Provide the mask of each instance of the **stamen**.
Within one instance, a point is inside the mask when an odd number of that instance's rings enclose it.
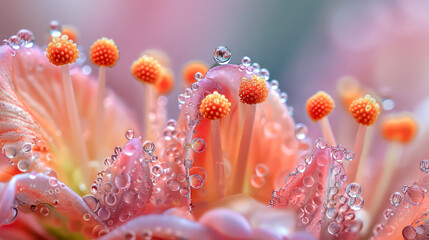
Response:
[[[407,113],[403,113],[399,114],[394,114],[387,117],[383,120],[381,129],[383,137],[390,142],[388,150],[385,156],[385,160],[380,175],[380,180],[379,180],[376,188],[377,190],[372,198],[372,202],[370,212],[373,216],[378,213],[381,205],[384,199],[383,196],[387,196],[386,192],[391,181],[394,172],[401,155],[403,145],[413,140],[417,132],[417,122],[411,114]],[[374,220],[374,217],[370,218]]]
[[[239,90],[240,101],[243,103],[248,104],[243,130],[238,156],[236,164],[235,169],[233,184],[233,193],[238,193],[242,192],[243,188],[243,184],[245,181],[245,174],[247,167],[248,156],[251,142],[255,116],[257,104],[266,101],[268,95],[268,91],[266,83],[264,77],[258,77],[257,75],[253,75],[251,79],[247,79],[246,77],[243,77]]]
[[[348,167],[349,182],[354,182],[357,174],[357,170],[359,169],[360,160],[362,153],[367,151],[363,149],[367,127],[371,126],[376,120],[380,112],[380,108],[379,105],[374,98],[367,94],[364,98],[360,98],[352,102],[349,108],[350,112],[357,122],[360,124],[357,132],[354,149],[355,159],[351,161]]]
[[[323,91],[319,91],[307,100],[306,107],[307,113],[311,120],[316,121],[314,122],[320,121],[321,131],[322,129],[323,136],[328,142],[330,145],[335,146],[337,145],[327,116],[328,116],[335,106],[334,102],[330,95]]]
[[[68,39],[67,35],[63,35],[60,37],[55,37],[51,43],[48,46],[46,50],[48,60],[53,64],[57,66],[61,66],[61,73],[66,105],[71,132],[73,144],[72,145],[78,160],[82,161],[80,166],[88,166],[88,158],[87,151],[84,144],[84,139],[82,134],[75,97],[73,86],[70,75],[69,64],[75,62],[79,56],[79,52],[76,45],[73,41]],[[89,168],[82,168],[83,174],[86,184],[90,185],[90,177]]]
[[[133,76],[144,83],[151,84],[156,84],[160,80],[162,72],[161,66],[156,59],[148,55],[144,55],[134,62],[131,69]],[[149,117],[151,112],[153,112],[156,107],[156,103],[154,100],[155,97],[152,89],[148,86],[144,86],[144,107],[143,111],[144,131],[146,135],[146,139],[150,140],[155,141],[153,136],[151,122]]]
[[[221,138],[220,125],[220,119],[225,118],[230,111],[231,104],[228,100],[224,95],[220,94],[215,90],[213,93],[206,96],[203,100],[200,107],[200,111],[205,119],[211,120],[211,130],[212,142],[211,140],[212,147],[211,147],[213,166],[215,179],[217,180],[217,194],[220,199],[225,195],[225,171],[223,159],[223,154]]]
[[[62,34],[65,35],[67,35],[69,40],[71,40],[76,43],[77,41],[77,37],[78,35],[76,29],[70,26],[63,26]]]
[[[171,70],[167,69],[164,68],[162,72],[160,80],[155,84],[155,88],[158,90],[158,94],[163,95],[165,95],[169,93],[174,87],[175,83],[174,76]]]
[[[97,92],[96,113],[96,117],[94,117],[92,129],[94,129],[94,152],[101,154],[98,150],[98,146],[100,146],[100,140],[104,138],[104,108],[103,103],[105,95],[106,77],[106,67],[113,67],[116,63],[119,57],[119,52],[117,47],[115,43],[112,39],[102,38],[94,43],[91,47],[90,52],[90,59],[94,64],[99,66],[99,76]],[[96,158],[99,156],[95,156]]]
[[[186,85],[189,85],[195,82],[195,74],[199,72],[203,74],[203,78],[209,69],[209,67],[204,62],[198,61],[191,61],[184,66],[183,71],[183,78],[185,81]]]

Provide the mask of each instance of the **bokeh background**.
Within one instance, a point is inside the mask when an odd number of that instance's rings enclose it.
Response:
[[[169,55],[177,83],[175,89],[169,97],[169,117],[177,117],[177,97],[183,90],[181,73],[183,65],[190,60],[202,60],[210,65],[214,63],[212,56],[215,46],[226,45],[232,52],[232,63],[239,63],[242,57],[247,55],[270,71],[271,79],[279,80],[281,89],[289,94],[288,104],[294,107],[295,121],[308,123],[311,132],[318,134],[318,126],[310,124],[304,109],[306,99],[318,90],[324,90],[333,95],[339,110],[333,113],[332,121],[336,125],[345,120],[336,116],[345,114],[345,109],[341,107],[336,94],[336,83],[340,77],[348,75],[356,77],[363,85],[376,91],[381,97],[392,99],[395,104],[394,111],[405,110],[414,111],[428,95],[429,81],[429,1],[421,0],[358,0],[332,0],[234,1],[227,0],[213,1],[136,1],[95,0],[63,1],[32,1],[0,1],[0,38],[7,38],[23,27],[34,32],[37,44],[41,46],[47,44],[48,27],[50,20],[57,20],[78,30],[78,44],[87,51],[93,42],[100,37],[114,38],[120,49],[120,60],[114,68],[108,70],[108,84],[125,102],[136,110],[136,116],[140,118],[143,101],[142,88],[130,75],[130,65],[146,49],[159,48]],[[421,119],[429,118],[424,113]],[[344,139],[346,144],[351,144],[348,139]],[[97,70],[92,67],[95,76]]]

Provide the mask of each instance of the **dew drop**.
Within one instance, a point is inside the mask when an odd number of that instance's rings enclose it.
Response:
[[[122,212],[119,216],[119,220],[122,222],[126,222],[129,218],[129,216],[128,212]]]
[[[197,82],[203,80],[204,77],[202,73],[200,72],[196,72],[198,73],[195,73],[194,77]]]
[[[361,209],[364,205],[364,199],[360,196],[356,196],[358,197],[353,197],[349,199],[348,204],[350,207],[352,209],[356,211]]]
[[[389,199],[392,206],[396,207],[400,204],[402,200],[402,196],[401,193],[397,192],[393,193],[390,197],[390,199]]]
[[[213,57],[217,64],[224,65],[229,63],[231,59],[231,52],[227,47],[223,46],[218,46],[215,50],[213,56]]]
[[[50,211],[47,207],[43,206],[40,208],[40,214],[44,216],[48,216],[50,213]]]
[[[85,213],[84,215],[83,213],[83,217],[84,221],[89,221],[91,219],[91,215],[89,213]]]
[[[10,37],[9,36],[8,42],[9,46],[16,50],[20,49],[21,45],[21,40],[18,36],[14,35]]]
[[[109,209],[105,207],[101,207],[98,211],[98,213],[97,213],[101,220],[105,221],[106,220],[110,217],[110,213],[111,214]]]
[[[253,175],[251,179],[251,185],[255,188],[260,188],[264,186],[265,184],[265,178],[255,175]]]
[[[311,176],[307,176],[305,177],[304,177],[303,181],[303,185],[307,187],[312,187],[314,184],[314,178]]]
[[[23,172],[29,171],[27,170],[30,168],[31,164],[29,160],[28,160],[23,159],[19,161],[17,165],[18,169]]]
[[[190,192],[189,191],[187,187],[182,187],[180,190],[180,194],[183,196],[188,196],[186,195]]]
[[[421,161],[419,165],[421,171],[425,173],[428,173],[429,171],[429,160],[424,159],[424,160]]]
[[[123,200],[128,204],[132,204],[136,202],[137,198],[137,194],[132,190],[129,190],[124,193],[124,197]]]
[[[112,193],[110,193],[106,195],[105,198],[105,202],[109,205],[111,206],[115,204],[117,200],[115,195]]]
[[[196,138],[192,140],[191,145],[192,150],[197,153],[200,153],[204,151],[206,147],[206,144],[204,140],[200,138]]]
[[[323,150],[324,149],[328,146],[328,142],[324,139],[322,138],[318,138],[320,139],[317,139],[316,143],[316,147],[319,149]]]
[[[250,57],[246,56],[244,56],[241,61],[242,64],[246,67],[250,66],[251,62],[251,61]]]
[[[262,163],[260,163],[256,165],[255,168],[256,175],[260,177],[263,177],[267,175],[269,170],[266,164]]]
[[[18,215],[18,211],[17,208],[13,208],[15,207],[11,208],[7,216],[6,215],[6,219],[2,222],[5,224],[12,224],[10,223],[14,222]]]
[[[180,188],[180,184],[176,181],[172,179],[171,179],[167,181],[167,185],[170,189],[170,190],[174,191],[178,191]]]
[[[14,146],[10,145],[4,145],[4,147],[2,149],[3,154],[9,159],[10,159],[14,158],[17,154],[18,152],[16,148]]]
[[[297,139],[301,140],[305,139],[308,133],[308,130],[306,125],[301,123],[297,123],[299,124],[296,124],[295,131],[295,135]]]
[[[124,171],[123,172],[116,176],[115,181],[115,185],[120,189],[128,188],[130,185],[130,177],[128,173]]]
[[[26,29],[21,29],[17,34],[17,36],[21,39],[21,43],[24,47],[29,48],[33,47],[34,45],[35,39],[34,34],[30,31]]]
[[[199,189],[203,186],[204,182],[202,178],[199,174],[194,174],[189,177],[190,185],[195,189]]]
[[[62,26],[60,22],[55,20],[54,20],[50,22],[49,29],[48,29],[49,31],[49,35],[50,33],[51,37],[59,37],[61,35],[62,31]]]
[[[339,224],[335,222],[331,222],[328,227],[328,232],[333,235],[337,235],[340,231],[341,230],[341,226]]]
[[[404,239],[409,240],[415,239],[417,235],[416,231],[413,226],[409,225],[405,227],[404,227],[402,231],[402,236],[403,234]]]
[[[163,168],[159,165],[154,165],[151,169],[152,174],[156,177],[159,177],[163,172]]]
[[[82,199],[87,205],[90,210],[94,212],[95,212],[99,209],[100,205],[99,202],[94,196],[90,195],[85,195]]]
[[[49,180],[49,182],[50,186],[55,187],[58,185],[58,181],[57,178],[53,177],[52,176]]]
[[[347,186],[346,191],[347,195],[352,198],[356,197],[360,195],[362,191],[361,186],[357,183],[351,183]]]
[[[333,220],[337,217],[338,213],[338,211],[335,207],[331,207],[327,209],[326,212],[326,217],[329,219]]]
[[[148,155],[149,153],[150,157],[155,150],[155,145],[154,143],[150,141],[147,141],[143,143],[143,149]]]

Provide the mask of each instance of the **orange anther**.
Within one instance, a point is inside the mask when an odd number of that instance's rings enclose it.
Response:
[[[267,99],[268,93],[267,85],[264,79],[264,77],[259,77],[255,74],[249,80],[247,77],[243,77],[242,81],[239,88],[239,94],[240,100],[242,103],[251,104],[255,104],[264,102]]]
[[[411,141],[415,136],[417,132],[418,127],[417,123],[415,119],[411,114],[407,113],[403,113],[399,114],[393,114],[385,118],[382,123],[381,130],[383,136],[386,140],[399,142],[403,143],[407,143]]]
[[[174,85],[174,77],[172,72],[170,71],[172,70],[164,69],[162,72],[160,80],[155,84],[156,89],[158,90],[159,94],[164,94],[164,95],[168,93],[173,89]]]
[[[224,118],[230,111],[230,108],[231,104],[228,100],[224,95],[220,94],[216,91],[213,92],[213,93],[206,96],[203,100],[200,106],[200,111],[204,118],[211,120],[215,120]]]
[[[72,40],[68,40],[68,39],[67,35],[60,35],[62,36],[53,38],[52,42],[50,43],[46,49],[47,53],[46,55],[49,61],[53,64],[57,66],[73,63],[76,61],[79,56],[79,50],[78,50],[76,45]]]
[[[202,73],[204,77],[207,72],[209,68],[204,62],[197,61],[193,61],[188,63],[184,66],[183,73],[183,77],[188,84],[191,84],[195,82],[195,74],[198,72]]]
[[[90,51],[90,58],[93,63],[99,66],[102,66],[111,67],[115,65],[119,57],[119,51],[115,43],[112,39],[105,38],[101,38],[92,44]]]
[[[363,125],[368,126],[372,125],[376,120],[380,112],[380,107],[379,105],[374,98],[369,95],[366,95],[365,97],[354,100],[351,104],[349,108],[349,110],[352,115],[358,123]]]
[[[348,108],[352,102],[360,97],[365,96],[365,92],[364,90],[358,81],[354,78],[349,76],[345,76],[345,77],[340,78],[338,83],[337,86],[337,92],[340,99],[342,103],[345,108]]]
[[[315,122],[320,120],[330,114],[330,113],[333,109],[335,106],[335,104],[333,100],[330,95],[323,91],[318,91],[318,92],[309,98],[306,103],[306,109],[307,113],[311,120],[315,121]]]
[[[64,26],[62,32],[63,35],[67,35],[69,40],[71,40],[76,43],[77,41],[77,31],[72,27],[68,26]]]
[[[140,80],[145,83],[154,84],[160,79],[162,71],[161,66],[158,62],[157,60],[152,57],[145,55],[141,57],[132,64],[132,66],[131,70],[133,75],[136,79]]]

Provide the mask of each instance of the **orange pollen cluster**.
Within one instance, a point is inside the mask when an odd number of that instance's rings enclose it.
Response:
[[[376,120],[380,112],[380,107],[379,105],[374,98],[367,94],[364,98],[360,98],[352,102],[349,108],[349,110],[352,115],[358,123],[363,125],[368,126],[372,125]]]
[[[403,143],[407,143],[411,141],[415,136],[417,132],[418,126],[416,121],[412,115],[407,113],[401,114],[396,114],[389,116],[384,119],[382,123],[381,130],[383,136],[386,140],[399,142]]]
[[[239,89],[239,94],[240,100],[242,103],[251,104],[257,104],[266,101],[268,94],[268,90],[267,85],[264,79],[264,77],[258,77],[255,73],[250,80],[246,77],[243,77]]]
[[[90,52],[90,58],[93,63],[99,66],[102,66],[111,67],[115,65],[119,57],[119,51],[115,43],[112,39],[104,38],[102,38],[93,43],[91,47]]]
[[[230,108],[231,104],[228,100],[224,95],[220,94],[216,91],[213,92],[213,93],[206,96],[203,100],[200,106],[200,111],[204,118],[211,120],[215,120],[224,118],[230,112]]]
[[[57,66],[74,63],[78,58],[79,56],[79,52],[76,45],[72,40],[68,40],[68,36],[66,35],[61,35],[63,36],[53,38],[52,42],[50,43],[46,49],[47,54],[46,55],[49,61],[53,64]]]
[[[195,78],[195,74],[198,72],[202,73],[204,77],[207,72],[209,68],[205,63],[198,61],[193,61],[186,64],[183,70],[183,77],[185,81],[189,84],[196,82]]]
[[[330,114],[330,113],[333,109],[335,106],[334,102],[330,95],[323,91],[319,91],[308,99],[306,103],[306,109],[307,113],[311,120],[315,121],[315,122],[320,120]]]
[[[154,84],[160,79],[162,71],[161,66],[158,62],[157,60],[152,57],[145,55],[141,57],[133,63],[131,70],[133,75],[136,79],[140,80],[145,83]]]
[[[173,73],[169,70],[168,69],[164,69],[161,75],[161,77],[159,81],[155,84],[156,89],[158,90],[159,94],[166,94],[172,90],[174,86],[174,77]]]

